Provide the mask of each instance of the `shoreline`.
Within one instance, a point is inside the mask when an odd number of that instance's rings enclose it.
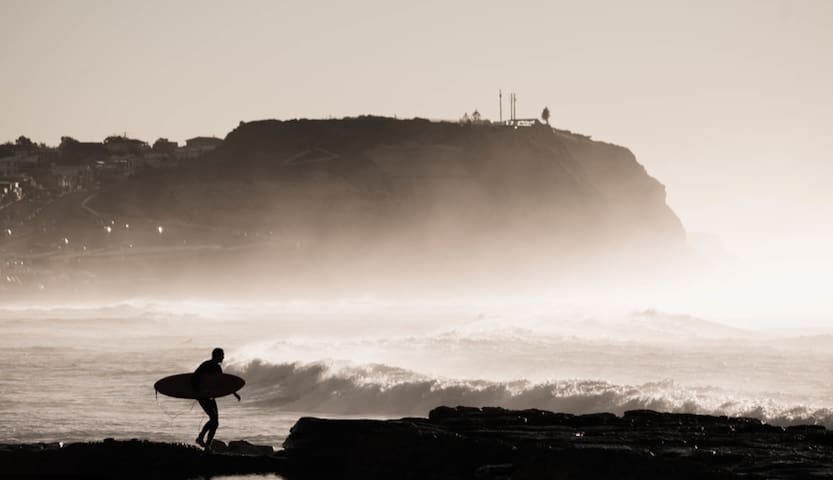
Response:
[[[395,420],[333,419],[303,417],[298,420],[280,450],[239,441],[216,445],[214,453],[206,454],[195,446],[133,439],[69,444],[0,444],[0,478],[159,478],[182,479],[223,475],[274,474],[287,479],[456,478],[511,479],[553,478],[734,479],[833,478],[833,433],[820,425],[777,427],[752,419],[634,410],[619,416],[608,413],[575,415],[536,410],[510,410],[493,407],[437,407],[427,417],[408,417]]]

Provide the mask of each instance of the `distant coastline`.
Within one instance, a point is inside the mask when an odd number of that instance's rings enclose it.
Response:
[[[84,295],[85,291],[112,291],[115,297],[170,292],[184,284],[213,296],[212,272],[223,271],[226,278],[256,278],[290,289],[308,290],[324,270],[334,280],[333,290],[364,284],[371,290],[379,278],[363,278],[368,270],[397,276],[412,290],[440,276],[448,279],[448,287],[467,284],[471,274],[485,280],[514,270],[531,278],[570,270],[596,274],[614,265],[650,269],[686,252],[685,230],[666,202],[664,186],[648,174],[628,149],[533,122],[523,126],[484,122],[438,122],[367,116],[341,119],[243,122],[224,139],[196,136],[182,146],[163,138],[150,143],[124,136],[109,136],[102,142],[82,142],[66,136],[55,149],[21,136],[16,142],[0,146],[0,159],[7,185],[0,209],[0,255],[5,279],[0,288],[23,296]],[[156,280],[170,276],[170,269],[190,277],[162,289]],[[386,272],[393,264],[406,267]],[[291,269],[291,279],[280,276]]]

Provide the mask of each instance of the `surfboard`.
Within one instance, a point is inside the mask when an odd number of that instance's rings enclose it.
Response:
[[[154,389],[159,393],[176,398],[190,399],[211,398],[216,398],[229,395],[239,390],[245,385],[245,381],[241,378],[237,376],[229,374],[206,374],[202,375],[199,383],[199,391],[194,389],[192,381],[193,373],[185,373],[165,377],[157,381],[154,385]]]

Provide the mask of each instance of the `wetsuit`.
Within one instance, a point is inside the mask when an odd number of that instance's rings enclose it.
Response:
[[[198,402],[205,412],[210,417],[207,423],[203,426],[198,438],[202,439],[207,432],[208,435],[205,441],[206,445],[211,446],[213,438],[219,425],[219,417],[217,404],[215,398],[198,398]],[[212,359],[204,362],[196,369],[192,378],[192,384],[195,390],[199,391],[201,377],[205,374],[222,374],[222,369],[219,363]]]

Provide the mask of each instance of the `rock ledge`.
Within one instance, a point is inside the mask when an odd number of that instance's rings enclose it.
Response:
[[[425,418],[404,418],[396,420],[345,420],[304,417],[298,420],[280,451],[242,441],[217,446],[215,454],[207,455],[193,446],[133,440],[62,445],[56,444],[0,445],[0,478],[150,478],[187,479],[238,474],[276,474],[291,480],[318,479],[548,479],[784,479],[833,478],[833,433],[820,426],[808,425],[783,428],[769,425],[754,419],[663,413],[645,410],[629,411],[620,417],[609,413],[574,415],[537,410],[508,410],[501,408],[437,407]]]

